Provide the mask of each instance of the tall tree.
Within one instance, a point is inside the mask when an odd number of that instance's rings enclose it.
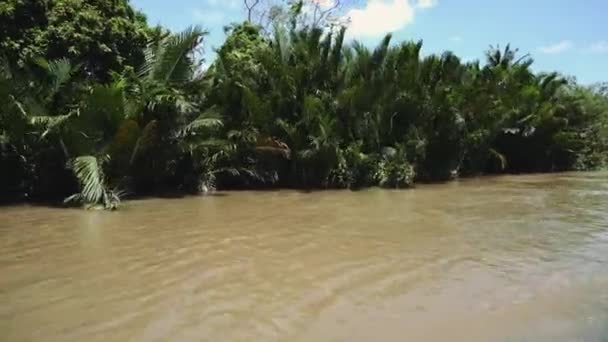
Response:
[[[127,0],[5,0],[0,3],[0,49],[9,61],[22,67],[33,59],[42,57],[48,60],[67,58],[76,64],[81,64],[84,76],[93,76],[100,80],[108,80],[111,71],[120,72],[127,66],[135,66],[143,60],[143,50],[147,44],[149,30],[144,15],[134,10]]]
[[[243,6],[246,16],[248,22],[257,24],[267,29],[274,24],[280,22],[287,23],[295,19],[297,25],[304,27],[320,27],[343,26],[348,22],[347,10],[354,5],[358,4],[361,0],[242,0]],[[297,14],[294,18],[294,13]]]

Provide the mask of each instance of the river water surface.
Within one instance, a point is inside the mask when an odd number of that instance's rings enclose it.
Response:
[[[123,211],[104,212],[25,206],[0,208],[0,341],[608,341],[608,173],[572,174],[490,177],[421,187],[405,191],[369,190],[357,192],[335,191],[304,193],[294,191],[221,193],[213,196],[128,202]]]

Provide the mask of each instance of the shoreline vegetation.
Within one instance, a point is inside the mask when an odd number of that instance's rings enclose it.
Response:
[[[407,188],[418,182],[434,182],[485,174],[528,173],[603,169],[608,163],[608,84],[585,86],[556,72],[532,72],[533,59],[508,45],[489,48],[484,61],[465,62],[451,52],[422,56],[422,41],[393,42],[389,33],[373,49],[347,38],[347,27],[330,19],[331,13],[309,16],[308,1],[286,1],[262,13],[273,13],[256,23],[254,8],[248,8],[247,21],[226,26],[227,37],[211,64],[204,64],[205,30],[195,26],[178,33],[147,25],[145,15],[133,9],[127,0],[6,0],[0,6],[0,198],[9,202],[40,201],[116,209],[124,196],[145,197],[167,193],[186,194],[235,189],[354,189],[370,187]]]

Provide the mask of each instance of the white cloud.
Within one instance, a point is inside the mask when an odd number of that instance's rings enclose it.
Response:
[[[436,6],[438,1],[436,0],[418,0],[415,7],[423,9],[431,8]]]
[[[555,44],[541,47],[539,49],[542,53],[551,54],[555,54],[563,52],[570,49],[574,47],[574,43],[572,41],[566,40],[561,41]]]
[[[311,0],[310,2],[306,1],[303,6],[302,11],[303,13],[311,15],[316,10],[317,6],[322,10],[327,10],[334,7],[336,5],[336,1],[334,0]]]
[[[593,44],[592,44],[589,50],[594,53],[608,53],[608,41],[599,41]]]
[[[460,36],[456,36],[458,35],[450,37],[450,41],[455,43],[459,43],[462,42],[463,38]]]
[[[350,10],[346,15],[350,21],[348,33],[354,36],[362,36],[373,37],[381,35],[401,29],[412,22],[414,18],[414,9],[410,4],[408,0],[369,0],[364,8],[355,8]]]
[[[313,3],[316,4],[320,5],[321,8],[326,9],[333,7],[336,5],[336,1],[334,0],[312,0]]]

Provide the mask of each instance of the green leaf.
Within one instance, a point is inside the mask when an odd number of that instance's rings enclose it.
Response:
[[[44,129],[43,133],[41,134],[41,138],[45,138],[49,134],[54,131],[62,127],[72,116],[72,114],[66,114],[68,115],[50,116],[35,116],[30,119],[31,125],[38,126]]]
[[[144,128],[140,136],[137,140],[134,148],[131,155],[130,162],[132,165],[137,157],[151,146],[157,137],[158,122],[155,120],[151,120]]]
[[[89,156],[80,156],[71,161],[71,166],[73,171],[80,184],[81,190],[77,197],[86,203],[95,204],[101,202],[104,196],[105,186],[103,172],[101,166],[96,157],[88,155]]]
[[[223,122],[219,113],[216,107],[213,107],[202,113],[199,117],[198,117],[187,125],[184,129],[185,133],[193,132],[205,128],[212,129],[221,127],[223,126]]]

